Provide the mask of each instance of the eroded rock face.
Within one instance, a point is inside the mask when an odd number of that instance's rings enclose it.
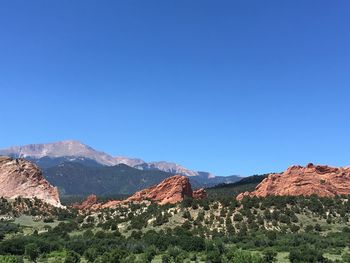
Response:
[[[179,202],[183,200],[185,196],[192,197],[193,192],[188,178],[184,176],[176,175],[178,176],[173,176],[166,179],[159,184],[145,189],[135,193],[135,194],[127,199],[127,201],[132,202],[139,202],[145,200],[151,200],[156,202],[162,205],[170,203],[173,204]]]
[[[100,206],[99,202],[98,204],[97,196],[95,195],[90,195],[80,204],[74,204],[73,207],[74,208],[78,210],[90,210],[94,207],[99,208]]]
[[[236,199],[241,199],[245,196],[251,196],[264,197],[269,195],[290,196],[308,196],[314,194],[324,197],[333,197],[337,195],[350,195],[350,167],[342,168],[337,168],[326,166],[316,165],[316,166],[310,163],[306,167],[298,166],[293,166],[289,168],[282,174],[271,174],[259,184],[253,192],[248,192],[240,194]]]
[[[203,199],[207,198],[207,194],[204,188],[201,188],[201,189],[194,191],[193,192],[193,198],[196,199]]]
[[[196,191],[192,191],[191,185],[187,176],[175,175],[164,180],[158,184],[135,193],[135,194],[125,200],[115,200],[109,201],[103,204],[96,203],[96,196],[91,196],[85,201],[80,205],[74,207],[80,210],[96,210],[105,208],[109,208],[128,203],[135,202],[137,203],[149,200],[157,203],[161,205],[169,204],[173,204],[182,201],[186,197],[192,197],[196,199],[204,198],[207,196],[205,190],[201,189]]]
[[[35,197],[47,203],[57,207],[62,207],[59,199],[59,194],[57,188],[52,186],[43,176],[39,168],[34,164],[30,162],[23,159],[14,159],[7,157],[0,157],[0,196],[11,199],[13,199],[20,196],[26,198],[33,198]]]

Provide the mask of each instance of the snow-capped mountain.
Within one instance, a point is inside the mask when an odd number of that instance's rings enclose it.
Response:
[[[197,176],[201,174],[199,172],[190,170],[180,165],[170,162],[160,161],[162,162],[150,162],[148,163],[140,159],[131,158],[120,156],[114,157],[101,151],[98,151],[78,141],[68,140],[69,141],[64,141],[42,144],[33,144],[21,146],[16,146],[0,150],[0,155],[10,156],[18,158],[18,157],[30,159],[38,162],[44,158],[48,158],[55,159],[60,158],[65,161],[72,161],[76,160],[81,161],[81,158],[89,159],[106,166],[112,166],[120,164],[124,164],[142,170],[159,170],[174,174],[179,174],[189,176]],[[214,177],[212,174],[208,173],[208,178]],[[48,163],[46,159],[45,164]]]
[[[197,176],[199,173],[196,171],[192,171],[187,169],[182,166],[175,163],[161,161],[159,162],[154,162],[138,164],[139,165],[134,166],[135,168],[143,170],[159,170],[171,173],[178,174],[182,174],[188,176]]]
[[[97,151],[90,147],[80,142],[72,140],[63,141],[43,144],[33,144],[21,146],[16,146],[1,150],[0,151],[0,155],[10,156],[18,158],[23,158],[40,159],[46,157],[54,158],[65,157],[73,157],[77,158],[82,157],[90,159],[95,161],[103,165],[107,165],[109,166],[117,164],[117,161],[111,156],[103,152]]]
[[[121,156],[117,156],[119,157],[114,157],[115,164],[125,164],[131,167],[135,167],[139,165],[141,165],[145,163],[143,160],[134,158],[130,158]]]

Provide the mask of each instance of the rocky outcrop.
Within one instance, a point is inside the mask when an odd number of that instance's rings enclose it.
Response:
[[[259,184],[253,192],[248,192],[240,194],[236,199],[241,199],[245,196],[251,196],[263,197],[271,195],[286,196],[309,196],[315,194],[324,197],[333,197],[337,195],[350,195],[350,167],[342,168],[336,168],[327,166],[315,165],[310,163],[306,167],[298,166],[293,166],[287,169],[284,173],[278,174],[271,174]]]
[[[145,200],[150,200],[158,203],[162,205],[170,203],[173,204],[183,200],[185,196],[192,197],[193,192],[188,178],[184,176],[177,175],[168,178],[163,181],[159,184],[135,193],[134,195],[127,199],[127,201],[132,202],[139,202]]]
[[[125,200],[115,200],[109,201],[103,204],[97,202],[96,196],[91,196],[80,205],[75,205],[75,208],[82,210],[97,210],[101,208],[110,208],[115,206],[129,203],[134,202],[139,203],[145,201],[152,201],[157,203],[161,205],[170,204],[174,204],[183,200],[186,196],[191,197],[197,199],[201,199],[207,197],[206,193],[204,189],[193,191],[188,177],[179,175],[175,175],[164,180],[158,184],[135,193],[132,196]]]
[[[78,210],[89,210],[93,209],[93,210],[97,209],[101,206],[98,202],[97,196],[95,195],[90,195],[80,204],[73,204],[73,208],[77,209]]]
[[[207,198],[207,194],[204,188],[201,188],[201,189],[194,191],[193,190],[193,195],[192,195],[194,199],[203,199]]]
[[[34,164],[30,162],[23,159],[15,159],[7,157],[0,157],[0,196],[11,199],[13,199],[20,196],[26,198],[33,198],[35,197],[47,203],[57,207],[61,207],[58,190],[54,187],[43,177],[42,173],[38,167]]]

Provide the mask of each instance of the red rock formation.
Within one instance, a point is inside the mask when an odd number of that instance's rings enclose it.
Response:
[[[139,202],[145,200],[149,200],[154,201],[162,205],[170,203],[173,204],[183,200],[185,196],[192,197],[193,193],[188,177],[177,175],[168,178],[163,181],[159,184],[135,193],[133,196],[129,197],[126,201],[131,202]]]
[[[95,197],[91,197],[80,205],[75,205],[75,207],[81,210],[86,210],[84,207],[86,206],[88,210],[96,210],[102,208],[109,208],[114,207],[121,204],[126,204],[132,202],[140,202],[148,200],[156,202],[161,205],[168,204],[173,204],[181,201],[186,197],[184,196],[192,197],[196,199],[206,198],[206,193],[204,189],[201,189],[193,192],[187,176],[176,175],[166,179],[157,185],[153,186],[137,192],[126,200],[115,200],[109,201],[103,204],[97,204]]]
[[[201,188],[201,189],[194,191],[193,192],[193,198],[196,199],[202,199],[207,198],[207,194],[204,188]]]
[[[57,188],[52,186],[43,176],[39,168],[34,164],[30,162],[23,159],[14,159],[7,157],[0,157],[0,196],[11,199],[13,199],[20,196],[26,198],[33,198],[35,197],[45,202],[54,206],[60,207],[61,205],[59,198],[59,194]]]
[[[274,195],[287,196],[285,195],[298,196],[300,195],[307,196],[314,194],[324,197],[332,197],[336,195],[350,195],[350,167],[342,168],[336,168],[332,167],[309,164],[305,167],[299,166],[293,166],[289,168],[282,174],[271,174],[258,185],[254,191],[250,193],[248,192],[240,194],[236,199],[241,199],[245,196],[253,196],[264,197],[270,195]]]
[[[98,203],[97,196],[95,195],[90,195],[80,204],[73,204],[73,208],[77,209],[78,210],[90,210],[95,206],[97,208],[101,205]]]

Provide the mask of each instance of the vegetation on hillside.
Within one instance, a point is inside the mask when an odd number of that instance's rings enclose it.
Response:
[[[239,194],[240,193],[248,191],[253,191],[257,185],[265,179],[268,175],[269,174],[265,174],[263,175],[255,175],[247,177],[242,179],[237,182],[228,184],[220,184],[216,186],[209,188],[206,189],[207,193],[210,198],[217,198],[229,196],[235,196]]]
[[[73,162],[66,162],[60,165],[44,169],[44,176],[50,183],[58,187],[61,196],[68,195],[86,195],[90,194],[105,195],[130,194],[155,184],[173,175],[159,170],[145,171],[136,169],[123,164],[112,166],[104,166],[96,167],[86,166],[82,164]]]
[[[11,220],[0,223],[0,262],[93,262],[97,263],[122,262],[268,262],[349,262],[350,226],[349,222],[350,204],[348,197],[322,198],[313,196],[309,197],[286,197],[244,198],[240,203],[231,197],[222,197],[215,199],[198,200],[186,199],[181,204],[161,206],[151,203],[131,204],[113,209],[107,209],[96,213],[90,212],[80,214],[73,210],[68,210],[63,218],[58,211],[49,212],[50,218],[46,217],[48,211],[42,214],[33,213],[43,218],[31,217],[39,221],[31,224]],[[15,214],[8,202],[1,200],[1,214]],[[31,214],[30,209],[26,213]]]

